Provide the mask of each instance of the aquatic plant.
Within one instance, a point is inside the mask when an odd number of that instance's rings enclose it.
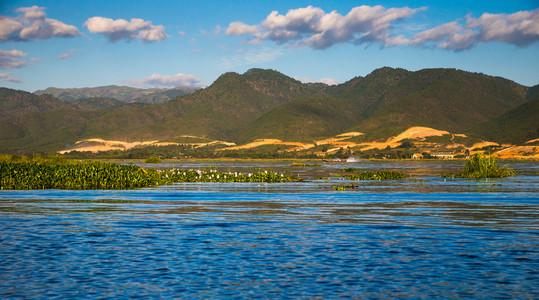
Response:
[[[300,178],[270,171],[266,171],[254,173],[228,172],[220,172],[216,170],[184,170],[172,169],[164,170],[146,169],[133,165],[124,165],[100,162],[81,162],[64,160],[60,163],[54,159],[47,161],[29,161],[22,162],[0,161],[0,189],[16,189],[20,190],[37,189],[128,189],[186,182],[263,182],[267,183],[300,181]]]
[[[348,179],[351,180],[390,180],[403,179],[408,177],[408,175],[404,173],[393,171],[377,171],[371,172],[365,171],[367,172],[363,172],[354,174],[343,175]]]
[[[295,163],[292,163],[291,167],[307,167],[316,166],[320,166],[319,164],[315,164],[301,163],[293,162]]]
[[[145,163],[161,163],[161,159],[159,157],[153,156],[151,156],[145,160]]]
[[[27,162],[21,163],[4,161],[0,163],[0,189],[17,189],[21,190],[34,189],[126,189],[144,187],[160,184],[161,180],[159,174],[154,170],[145,170],[137,166],[98,162],[66,162],[59,164],[52,162],[41,163],[37,162]]]
[[[500,166],[497,164],[497,160],[495,156],[490,155],[488,156],[484,156],[480,153],[475,153],[477,154],[473,155],[463,168],[461,172],[456,174],[443,174],[444,177],[476,178],[499,178],[511,176],[517,175],[514,170],[506,166]]]
[[[193,170],[169,169],[165,170],[159,171],[164,181],[168,184],[187,182],[264,182],[268,183],[301,181],[301,179],[296,177],[270,171],[266,171],[254,173],[230,172],[222,172],[215,170]]]

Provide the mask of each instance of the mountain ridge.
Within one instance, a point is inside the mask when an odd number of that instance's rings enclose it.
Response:
[[[531,131],[510,142],[523,143],[523,139],[534,135],[538,126],[524,109],[517,108],[532,102],[528,99],[537,94],[537,86],[526,87],[504,78],[452,69],[425,69],[417,71],[385,67],[376,70],[364,77],[358,76],[338,85],[306,84],[274,70],[252,69],[242,74],[231,72],[224,73],[206,88],[158,104],[125,106],[117,100],[98,98],[79,104],[77,108],[52,100],[50,107],[31,110],[34,114],[11,115],[4,111],[9,117],[0,121],[0,152],[19,150],[37,151],[41,149],[60,150],[79,140],[94,138],[129,141],[150,140],[165,140],[185,134],[238,143],[267,138],[295,141],[304,141],[333,136],[341,132],[365,132],[358,139],[385,139],[414,126],[424,126],[491,139],[497,142],[509,141],[507,136],[485,131],[483,124],[510,119],[517,121],[521,113],[531,125],[523,126],[511,121],[505,131],[516,128]],[[47,97],[27,93],[19,97]],[[0,94],[0,103],[8,102]],[[504,119],[503,115],[510,112],[509,116]]]
[[[62,100],[70,102],[83,99],[100,97],[111,98],[124,102],[136,102],[152,104],[163,103],[173,99],[199,90],[201,88],[195,87],[180,87],[160,89],[158,88],[143,89],[126,86],[110,85],[105,86],[76,88],[62,88],[50,87],[44,90],[38,90],[33,92],[34,94],[39,95],[48,94],[56,97]]]

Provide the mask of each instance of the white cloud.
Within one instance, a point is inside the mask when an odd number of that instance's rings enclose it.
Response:
[[[19,50],[13,50],[0,50],[0,69],[5,69],[18,68],[26,66],[35,64],[35,63],[39,62],[39,59],[33,58],[28,62],[20,58],[29,55]]]
[[[453,21],[416,34],[409,41],[411,45],[420,46],[436,45],[439,48],[457,50],[463,50],[472,48],[479,43],[500,42],[515,45],[519,47],[525,47],[535,42],[539,41],[539,9],[531,11],[522,11],[511,14],[491,14],[485,13],[477,19],[467,16],[465,17],[466,22]]]
[[[522,11],[511,14],[493,14],[485,13],[476,19],[469,16],[425,30],[424,25],[412,24],[413,26],[401,22],[426,8],[386,8],[382,6],[369,6],[363,5],[351,9],[346,15],[342,15],[335,11],[327,13],[319,8],[311,6],[289,10],[284,16],[273,10],[259,25],[249,25],[238,21],[230,23],[226,31],[227,35],[246,36],[245,42],[254,44],[269,40],[290,46],[299,46],[323,49],[342,43],[365,44],[379,43],[383,46],[405,45],[419,47],[432,47],[451,50],[463,50],[472,48],[479,43],[499,42],[511,44],[521,47],[525,47],[539,41],[539,8],[531,11]],[[410,37],[392,34],[395,29],[406,32],[421,31]]]
[[[234,22],[230,23],[226,31],[226,34],[229,35],[237,36],[256,33],[258,30],[257,26],[252,26],[245,24],[241,22]]]
[[[134,86],[148,88],[152,87],[157,88],[170,88],[182,86],[200,86],[200,79],[194,75],[190,74],[185,74],[179,73],[175,75],[166,75],[154,74],[147,78],[137,79],[133,79],[125,80],[125,82]]]
[[[77,52],[82,52],[81,50],[73,49],[71,49],[68,53],[62,54],[58,56],[59,57],[57,58],[64,59],[68,58],[72,56]]]
[[[19,8],[15,11],[24,13],[24,18],[29,19],[39,19],[44,18],[46,14],[43,10],[45,8],[34,5],[35,6],[29,7],[25,7]]]
[[[15,50],[0,50],[0,57],[23,57],[28,55],[28,54],[23,52],[19,50],[13,49]]]
[[[21,17],[15,18],[0,16],[0,40],[15,40],[48,39],[54,37],[62,37],[66,38],[80,35],[80,34],[76,26],[68,25],[55,19],[45,18],[46,14],[43,7],[39,7],[34,5],[35,6],[18,8],[16,11],[23,14]]]
[[[316,80],[314,80],[306,77],[304,78],[297,78],[295,79],[299,80],[304,83],[323,83],[329,85],[336,85],[340,83],[336,80],[332,78],[323,78]]]
[[[18,83],[21,82],[19,78],[17,78],[11,77],[12,73],[10,72],[6,73],[0,73],[0,78],[2,78],[6,81],[10,82],[14,82]]]
[[[113,20],[113,19],[96,16],[88,19],[83,25],[86,26],[91,33],[97,33],[104,34],[112,43],[122,39],[129,39],[127,40],[139,39],[146,43],[165,40],[168,36],[164,33],[164,26],[160,25],[152,25],[150,21],[144,21],[143,19],[133,18],[129,21],[122,19]]]
[[[492,14],[484,13],[479,19],[468,18],[466,26],[470,28],[478,28],[478,39],[482,42],[502,42],[512,44],[521,47],[527,46],[534,42],[539,41],[539,8],[531,11],[522,11],[511,14]]]
[[[0,16],[0,40],[2,40],[15,39],[18,35],[18,34],[23,28],[22,24],[17,21],[13,19],[8,17]]]
[[[286,15],[281,15],[276,11],[271,12],[265,20],[261,22],[261,27],[252,26],[239,22],[232,22],[227,29],[227,35],[249,35],[253,42],[260,42],[264,40],[271,40],[281,44],[286,44],[296,46],[305,46],[320,49],[324,49],[340,43],[368,44],[378,42],[388,46],[395,42],[395,38],[390,32],[391,27],[394,23],[410,17],[424,8],[414,9],[408,7],[387,9],[382,6],[367,6],[363,5],[352,9],[349,13],[343,16],[335,11],[328,13],[319,8],[310,6],[303,8],[289,10]]]

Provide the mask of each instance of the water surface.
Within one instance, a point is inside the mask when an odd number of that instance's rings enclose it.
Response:
[[[440,177],[440,173],[458,170],[463,162],[363,162],[353,165],[358,168],[399,170],[414,175],[410,180],[355,182],[357,189],[340,192],[333,191],[332,186],[351,183],[331,175],[350,165],[313,162],[316,166],[291,167],[292,162],[174,162],[160,167],[193,168],[213,168],[221,170],[271,170],[296,173],[309,180],[305,182],[274,184],[189,183],[135,190],[111,191],[0,191],[0,297],[5,298],[249,298],[408,298],[539,298],[539,197],[538,164],[533,162],[515,162],[510,164],[520,173],[515,177],[491,180],[451,180]]]

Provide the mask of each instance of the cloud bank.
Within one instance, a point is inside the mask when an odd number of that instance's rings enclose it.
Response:
[[[239,22],[234,22],[229,25],[226,31],[227,35],[247,35],[250,43],[259,43],[265,40],[270,40],[280,44],[286,44],[294,46],[305,46],[317,49],[324,49],[340,43],[366,44],[380,42],[385,45],[390,45],[396,37],[390,34],[392,24],[412,16],[424,8],[414,9],[406,7],[402,8],[391,8],[387,9],[382,6],[367,6],[363,5],[352,9],[348,14],[342,15],[334,11],[327,13],[319,8],[311,6],[289,10],[285,16],[276,11],[271,12],[259,25],[249,25]]]
[[[179,73],[175,75],[166,75],[154,74],[147,78],[137,79],[133,79],[125,80],[127,83],[137,87],[148,88],[171,88],[183,86],[200,86],[201,83],[199,78],[194,75],[190,74],[185,74]]]
[[[20,17],[14,18],[4,16],[0,16],[0,40],[7,41],[20,41],[38,39],[48,39],[54,37],[59,37],[68,38],[80,35],[79,31],[76,26],[66,24],[60,21],[54,19],[46,18],[46,14],[44,11],[45,7],[40,7],[33,5],[35,6],[18,8],[16,11],[22,15]]]
[[[426,8],[385,8],[381,6],[362,6],[351,9],[345,16],[334,11],[327,13],[319,8],[311,6],[289,10],[284,16],[276,11],[271,12],[259,25],[249,25],[238,21],[230,23],[226,31],[228,36],[246,36],[246,43],[259,43],[269,40],[281,45],[309,47],[316,49],[324,49],[338,44],[349,43],[358,45],[363,44],[367,45],[377,43],[384,47],[399,45],[405,45],[413,47],[432,47],[451,50],[461,50],[470,49],[481,43],[500,42],[514,45],[518,47],[525,47],[539,41],[539,8],[531,11],[522,11],[511,14],[494,14],[484,13],[477,19],[469,15],[461,19],[422,31],[409,37],[394,34],[395,28],[406,32],[406,26],[401,23]]]
[[[133,18],[129,21],[122,19],[113,20],[113,19],[96,16],[88,19],[83,25],[86,26],[91,33],[96,33],[103,34],[108,38],[110,42],[115,42],[123,39],[130,40],[139,39],[143,42],[147,43],[166,40],[167,36],[164,31],[164,26],[160,25],[152,25],[150,21],[146,21],[142,19]]]

